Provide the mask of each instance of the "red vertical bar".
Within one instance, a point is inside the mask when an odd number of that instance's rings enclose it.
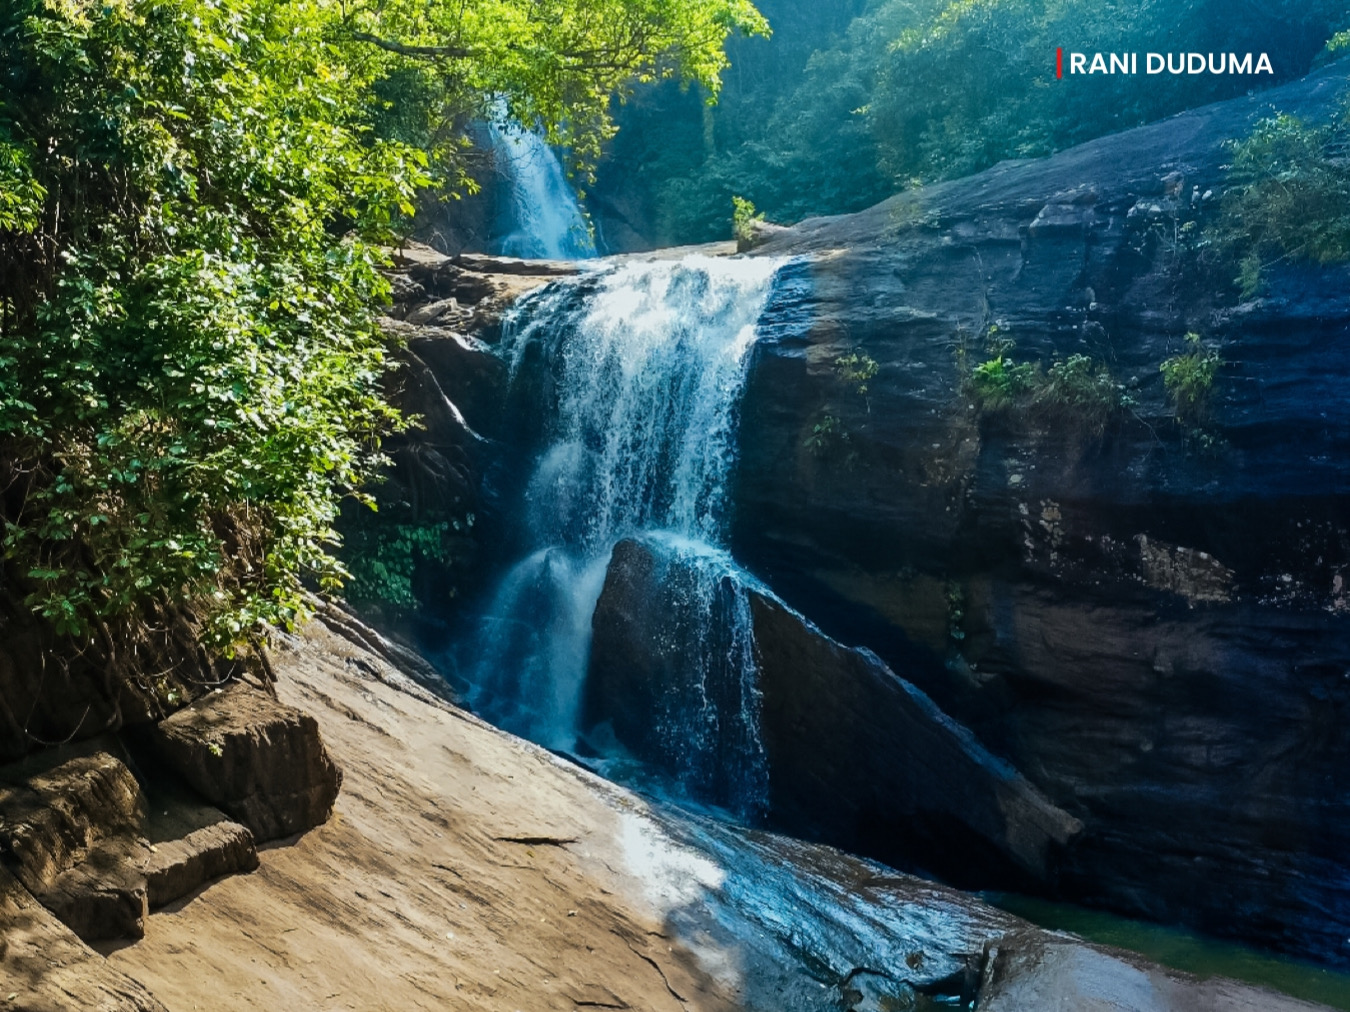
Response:
[[[1063,75],[1063,51],[1062,47],[1057,47],[1056,60],[1056,75],[1058,79],[1062,79]]]

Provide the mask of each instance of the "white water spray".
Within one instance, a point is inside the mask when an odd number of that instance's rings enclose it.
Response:
[[[559,284],[522,303],[503,336],[502,349],[516,378],[532,347],[550,371],[557,404],[524,497],[528,553],[504,578],[484,620],[472,677],[474,705],[497,723],[557,749],[573,748],[590,647],[591,619],[613,546],[624,537],[643,537],[683,570],[693,612],[703,615],[699,649],[690,652],[695,684],[719,679],[741,702],[735,751],[744,795],[763,795],[766,785],[762,747],[758,740],[758,694],[746,584],[725,551],[727,485],[735,459],[737,413],[749,357],[780,260],[692,257],[682,261],[630,262],[572,284],[590,287],[582,298],[572,285]],[[724,719],[706,699],[702,710],[671,723],[672,745],[696,754]],[[747,798],[737,797],[736,807],[755,807]]]
[[[513,123],[489,127],[492,148],[506,181],[506,211],[503,224],[506,234],[497,242],[494,253],[532,259],[582,259],[595,256],[596,252],[585,218],[556,154],[540,136]]]

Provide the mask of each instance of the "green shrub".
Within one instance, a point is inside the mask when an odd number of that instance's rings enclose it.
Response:
[[[846,447],[850,441],[850,437],[843,427],[841,421],[835,416],[826,413],[814,424],[805,442],[806,447],[815,457],[826,457]]]
[[[1244,299],[1260,293],[1264,265],[1278,259],[1333,263],[1350,259],[1350,166],[1343,154],[1350,141],[1350,104],[1331,123],[1313,126],[1284,113],[1259,121],[1247,137],[1230,143],[1233,154],[1229,188],[1223,198],[1221,219],[1212,232],[1218,246],[1237,260],[1240,272],[1234,280]]]
[[[1168,358],[1159,367],[1163,375],[1165,388],[1169,395],[1178,419],[1191,422],[1198,421],[1208,413],[1208,404],[1214,380],[1221,363],[1221,358],[1217,349],[1205,347],[1199,334],[1191,332],[1184,337],[1190,350],[1183,354]]]
[[[764,214],[756,212],[755,205],[749,200],[739,196],[732,196],[733,210],[732,220],[733,228],[733,236],[739,244],[747,244],[754,239],[754,225],[764,221]]]
[[[1102,432],[1110,421],[1132,403],[1105,366],[1086,355],[1074,354],[1065,359],[1055,361],[1048,370],[1045,382],[1036,393],[1035,402],[1043,410],[1068,417],[1096,433]]]
[[[834,363],[835,369],[840,378],[854,387],[860,396],[867,397],[870,381],[875,378],[879,371],[879,363],[866,354],[854,352],[839,358]]]
[[[982,410],[993,411],[1005,409],[1021,402],[1041,385],[1043,380],[1039,366],[1032,363],[1013,363],[1002,353],[973,367],[968,379],[968,391]]]
[[[964,389],[983,413],[1017,412],[1029,416],[1055,417],[1100,435],[1111,420],[1132,406],[1132,400],[1115,381],[1107,367],[1086,355],[1076,354],[1054,361],[1044,372],[1038,363],[1016,362],[1011,359],[1012,342],[991,329],[988,347],[997,354],[969,370]]]
[[[419,603],[414,591],[413,577],[420,561],[449,564],[453,557],[447,543],[452,531],[452,522],[429,520],[398,522],[381,522],[376,514],[370,514],[361,521],[344,526],[344,541],[341,557],[350,575],[344,590],[345,598],[357,607],[371,605],[396,616],[416,610]],[[455,521],[454,526],[463,527],[465,522]],[[472,526],[472,516],[466,519],[468,526]]]

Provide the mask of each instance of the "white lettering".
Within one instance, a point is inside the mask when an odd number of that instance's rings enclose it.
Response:
[[[1163,73],[1198,75],[1207,71],[1211,74],[1274,74],[1273,66],[1268,54],[1262,53],[1254,59],[1254,54],[1248,53],[1241,55],[1230,52],[1189,52],[1167,53],[1148,52],[1144,54],[1145,73],[1152,75]],[[1104,53],[1100,52],[1087,54],[1074,52],[1069,54],[1069,74],[1137,74],[1139,70],[1139,52]]]

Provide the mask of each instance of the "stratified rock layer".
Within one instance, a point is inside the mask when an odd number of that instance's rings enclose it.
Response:
[[[1063,895],[1350,964],[1350,443],[1350,267],[1282,261],[1265,269],[1263,292],[1244,302],[1232,281],[1237,267],[1208,240],[1226,182],[1227,147],[1273,107],[1313,121],[1331,115],[1346,87],[1344,61],[1299,84],[1195,111],[1034,162],[1005,163],[975,177],[906,193],[859,215],[808,221],[766,238],[762,252],[802,256],[783,271],[757,347],[744,401],[734,554],[785,599],[841,641],[870,647],[1086,826],[1058,873]],[[968,384],[973,368],[1000,355],[1043,368],[1078,354],[1107,369],[1127,401],[1103,426],[1061,405],[981,410]],[[1202,420],[1177,420],[1159,365],[1187,349],[1193,331],[1223,356]],[[883,707],[868,734],[883,735],[893,718]]]

